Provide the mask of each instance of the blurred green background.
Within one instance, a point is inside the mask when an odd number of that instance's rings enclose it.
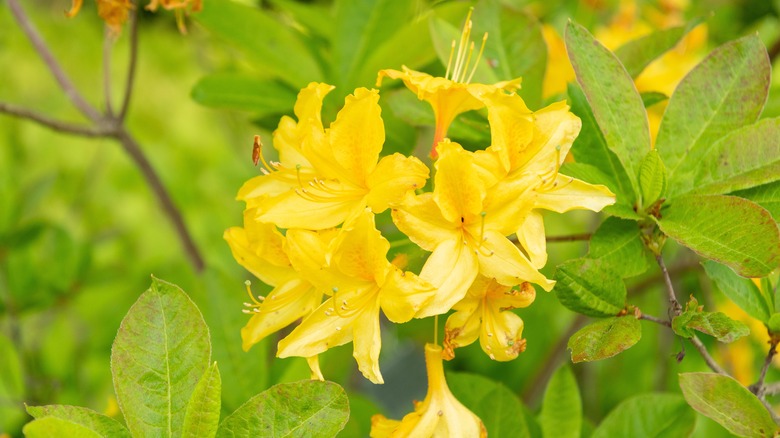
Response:
[[[248,318],[241,311],[247,274],[233,259],[221,236],[224,229],[241,223],[243,205],[233,199],[242,183],[259,172],[251,163],[252,137],[260,133],[267,141],[281,114],[291,114],[297,88],[317,79],[340,87],[326,100],[325,122],[332,120],[344,96],[358,86],[374,86],[376,70],[406,65],[440,75],[444,69],[434,49],[440,39],[429,19],[459,27],[470,2],[379,1],[295,2],[289,0],[231,3],[221,0],[205,0],[204,11],[187,19],[188,35],[179,34],[172,14],[141,12],[138,72],[127,123],[171,194],[207,264],[199,274],[190,265],[170,223],[136,167],[114,140],[77,137],[51,131],[34,123],[0,114],[0,435],[18,436],[27,418],[22,404],[75,404],[119,417],[113,394],[109,360],[111,344],[124,314],[150,282],[150,274],[182,286],[205,314],[223,381],[223,412],[230,412],[256,393],[276,383],[309,377],[304,359],[274,359],[276,339],[269,339],[243,353],[238,332]],[[411,410],[411,399],[423,399],[426,388],[421,346],[431,338],[432,320],[415,321],[401,326],[383,325],[382,369],[387,384],[377,387],[359,376],[348,346],[329,351],[321,358],[324,375],[348,388],[354,415],[343,436],[366,436],[370,416],[377,411],[396,418]],[[559,305],[554,294],[539,292],[533,306],[517,311],[524,320],[528,348],[517,360],[507,363],[491,362],[476,344],[459,350],[449,370],[474,372],[504,383],[536,413],[549,375],[569,357],[564,348],[569,335],[587,321]],[[706,368],[692,348],[679,366],[673,358],[682,346],[669,332],[647,325],[640,343],[614,359],[573,367],[582,391],[585,416],[595,425],[619,402],[632,395],[655,390],[679,392],[676,373]],[[518,56],[508,70],[527,72],[522,91],[532,109],[542,108],[542,75],[547,57],[541,37],[541,22],[561,31],[568,16],[594,29],[614,21],[626,2],[549,0],[544,2],[508,0],[497,6],[530,24],[527,31],[504,27],[490,42],[515,35],[526,43],[506,50]],[[87,100],[102,106],[101,57],[104,29],[90,0],[76,18],[65,18],[68,1],[25,1],[23,7]],[[62,93],[4,4],[0,4],[0,101],[15,103],[63,120],[84,122]],[[689,1],[638,1],[638,15],[654,10],[667,15],[672,4],[684,19],[706,16],[708,41],[700,56],[724,41],[756,31],[771,49],[780,36],[779,1],[745,0]],[[396,83],[387,83],[382,95],[388,150],[425,155],[433,132],[417,126],[431,120],[428,108]],[[713,309],[725,300],[703,278],[695,256],[668,246],[667,261],[685,294],[693,293]],[[711,344],[716,356],[748,383],[755,379],[765,352],[760,337],[722,350]],[[646,312],[662,316],[666,304],[655,270],[634,281],[635,302]],[[593,231],[602,218],[589,212],[545,216],[549,236]],[[114,98],[122,95],[127,64],[129,32],[126,28],[117,41],[111,62]],[[487,145],[483,114],[473,113],[454,126],[451,135],[460,141]],[[559,262],[585,254],[587,243],[550,243],[550,259],[544,271],[549,276]],[[725,431],[699,415],[697,436],[714,436]],[[765,115],[780,115],[775,85]],[[255,292],[263,293],[263,286],[255,280]]]

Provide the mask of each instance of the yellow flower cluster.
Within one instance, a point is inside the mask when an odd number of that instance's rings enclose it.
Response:
[[[278,343],[278,357],[298,356],[308,358],[313,378],[322,378],[316,356],[330,348],[352,342],[354,355],[361,374],[374,383],[384,382],[378,365],[381,346],[380,311],[394,324],[455,311],[447,320],[444,347],[429,344],[425,350],[429,384],[427,398],[400,422],[376,417],[371,436],[484,436],[483,423],[451,395],[444,380],[442,359],[452,359],[455,350],[479,339],[483,350],[492,360],[511,361],[525,349],[522,320],[509,310],[530,305],[536,296],[532,283],[550,291],[555,283],[539,272],[547,260],[542,209],[562,213],[576,208],[598,211],[614,202],[614,195],[604,186],[591,185],[558,172],[582,124],[563,101],[533,112],[515,92],[520,79],[491,85],[469,83],[468,66],[474,48],[464,50],[471,26],[467,22],[451,77],[439,78],[408,69],[380,71],[379,77],[401,78],[412,91],[432,105],[437,125],[433,151],[435,175],[432,191],[423,192],[430,169],[418,159],[397,154],[380,157],[385,138],[378,91],[361,88],[348,96],[335,121],[326,129],[321,118],[323,99],[334,87],[316,82],[300,91],[294,110],[296,119],[283,117],[272,137],[280,161],[265,162],[259,137],[255,139],[254,161],[263,163],[262,174],[246,182],[237,195],[246,205],[243,227],[229,228],[224,235],[237,261],[273,289],[265,298],[251,295],[245,311],[253,315],[241,333],[245,350],[268,335],[301,319],[300,324]],[[419,274],[405,272],[387,260],[390,244],[375,225],[375,215],[389,209],[395,226],[420,248],[431,253]],[[473,153],[446,138],[447,129],[457,114],[472,109],[487,109],[492,143]]]

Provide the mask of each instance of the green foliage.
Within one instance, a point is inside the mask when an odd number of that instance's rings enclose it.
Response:
[[[483,421],[489,436],[502,437],[502,436],[524,438],[530,438],[538,435],[537,430],[539,426],[518,397],[504,385],[479,375],[463,373],[447,373],[447,379],[448,385],[453,395],[473,412]]]
[[[24,395],[24,384],[22,366],[18,351],[14,344],[0,333],[0,400],[6,400],[12,402],[8,404],[20,403]],[[0,405],[0,428],[5,429],[10,429],[13,422],[18,421],[21,414],[12,406],[7,406]]]
[[[543,438],[563,437],[579,438],[582,425],[582,407],[579,389],[575,378],[569,366],[564,365],[555,372],[548,384],[545,393],[539,418]]]
[[[702,264],[707,274],[724,294],[731,300],[751,316],[762,322],[768,322],[774,308],[771,298],[763,293],[750,279],[740,277],[727,267],[712,261],[704,261]]]
[[[739,436],[752,437],[771,437],[779,429],[757,397],[731,377],[710,373],[684,373],[680,376],[680,384],[684,396],[689,405],[699,412],[716,421],[732,433]]]
[[[662,210],[662,217],[657,222],[661,231],[704,257],[720,262],[732,268],[740,275],[751,277],[762,277],[768,274],[780,264],[780,237],[776,223],[768,212],[754,203],[738,197],[717,195],[686,195],[674,199],[670,205]]]
[[[650,138],[647,115],[641,98],[630,76],[616,56],[594,39],[592,35],[583,27],[571,22],[567,25],[565,39],[571,62],[581,86],[608,147],[615,153],[626,172],[631,185],[632,200],[639,196],[638,177],[641,160],[650,149]],[[617,101],[613,96],[622,96]]]
[[[701,22],[698,20],[694,20],[686,26],[673,27],[653,32],[648,35],[632,40],[624,44],[615,50],[615,54],[632,78],[636,78],[651,62],[676,46],[686,34]]]
[[[191,93],[194,100],[203,105],[216,108],[238,109],[252,112],[259,115],[278,114],[286,114],[293,108],[296,98],[296,92],[274,80],[262,79],[242,73],[218,73],[201,78],[194,86]]]
[[[83,429],[84,436],[98,436],[108,438],[118,437],[122,438],[131,436],[128,430],[118,421],[89,409],[75,406],[57,405],[47,405],[49,406],[28,407],[27,411],[36,421],[30,423],[25,429],[26,436],[48,436],[46,435],[36,435],[44,431],[62,436],[69,436],[73,424]],[[33,426],[40,422],[47,426]],[[53,422],[49,419],[62,420]]]
[[[303,381],[293,383],[279,384],[252,398],[221,422],[216,437],[268,436],[273,437],[301,436],[322,437],[332,437],[343,428],[347,421],[349,408],[348,400],[342,388],[331,382]]]
[[[638,395],[624,400],[609,413],[593,432],[590,438],[608,438],[620,436],[663,437],[682,437],[689,436],[693,430],[695,423],[695,412],[689,408],[684,398],[677,394],[653,393]]]
[[[767,210],[773,217],[776,222],[780,222],[780,181],[776,181],[776,182],[755,187],[750,189],[734,192],[733,195],[739,196],[750,200],[758,204]]]
[[[731,342],[750,333],[749,329],[744,323],[731,319],[721,312],[705,312],[700,308],[696,299],[692,298],[688,304],[685,311],[681,314],[672,319],[672,328],[677,335],[686,338],[691,338],[695,335],[694,331],[698,331],[712,336],[725,343]]]
[[[606,219],[591,237],[589,244],[589,251],[587,257],[597,260],[625,278],[633,277],[645,273],[651,266],[650,256],[643,243],[641,231],[635,221],[611,217]]]
[[[608,318],[591,323],[578,331],[569,339],[567,348],[571,350],[571,358],[574,363],[600,360],[615,356],[636,344],[641,338],[641,326],[638,320],[632,316]]]
[[[670,195],[676,196],[696,186],[695,176],[703,158],[712,153],[713,145],[725,135],[756,121],[766,101],[770,76],[770,68],[765,48],[757,36],[749,36],[725,45],[714,51],[685,77],[673,94],[663,117],[655,146],[668,170]]]
[[[194,390],[187,405],[182,432],[183,436],[215,436],[219,422],[221,401],[221,380],[219,371],[216,362],[207,368]]]
[[[600,260],[586,259],[575,259],[559,265],[555,273],[556,285],[554,289],[559,300],[563,305],[571,310],[590,316],[601,317],[615,316],[624,309],[627,291],[620,274],[614,271],[605,263]]]
[[[667,187],[667,180],[665,167],[656,150],[651,150],[645,156],[640,164],[639,181],[642,198],[642,204],[644,210],[648,208],[657,201],[664,197]]]

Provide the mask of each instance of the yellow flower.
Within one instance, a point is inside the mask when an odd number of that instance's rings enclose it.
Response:
[[[528,306],[535,300],[535,289],[528,283],[524,283],[517,289],[499,284],[495,280],[479,276],[464,298],[452,308],[457,311],[449,317],[445,327],[444,358],[448,360],[454,358],[454,349],[468,345],[479,339],[482,349],[492,360],[507,361],[514,359],[525,349],[526,341],[522,338],[523,320],[509,310]]]
[[[402,71],[388,69],[379,71],[377,82],[377,86],[381,85],[382,79],[386,76],[392,79],[401,79],[409,90],[415,93],[420,100],[424,100],[432,106],[435,118],[435,131],[431,155],[434,159],[438,157],[437,145],[445,138],[449,127],[457,115],[467,111],[483,108],[484,104],[473,96],[474,91],[484,88],[497,88],[511,91],[519,88],[522,80],[518,78],[512,80],[499,82],[491,86],[480,84],[469,84],[478,66],[484,49],[487,33],[484,34],[481,48],[472,69],[469,68],[474,48],[474,43],[470,41],[472,27],[471,10],[465,22],[459,44],[457,54],[453,57],[455,45],[455,41],[452,42],[452,49],[445,77],[434,77],[428,74],[412,70],[402,65]]]
[[[267,297],[255,297],[247,287],[250,297],[245,313],[250,313],[252,317],[241,331],[242,347],[246,351],[267,336],[289,325],[312,312],[322,302],[322,294],[307,280],[311,277],[301,275],[293,266],[285,248],[285,239],[274,225],[261,223],[255,220],[256,213],[255,209],[246,209],[244,216],[244,228],[233,227],[225,231],[224,236],[236,260],[260,280],[274,287]],[[330,243],[321,239],[309,246],[307,256],[312,259],[320,259],[324,262],[326,245]]]
[[[312,357],[330,348],[354,341],[354,356],[363,375],[373,383],[384,383],[379,368],[379,357],[381,346],[379,315],[380,308],[391,322],[400,323],[409,321],[423,304],[430,300],[434,292],[433,287],[410,272],[403,272],[385,259],[390,244],[375,227],[373,214],[367,210],[355,219],[350,228],[340,233],[331,245],[333,249],[327,266],[319,266],[319,281],[331,285],[332,295],[285,338],[278,344],[278,356],[282,358],[292,356]],[[305,230],[287,230],[287,240],[304,254],[310,243],[313,232]]]
[[[506,203],[506,199],[523,200],[523,194],[528,188],[518,184],[508,185],[496,203],[488,195],[489,185],[497,179],[493,172],[506,173],[499,170],[488,170],[478,164],[485,155],[466,151],[459,145],[446,139],[439,144],[440,157],[436,163],[435,191],[406,199],[403,207],[393,210],[393,218],[398,228],[423,249],[432,252],[422,269],[420,276],[433,284],[438,290],[433,300],[421,310],[417,317],[425,317],[444,313],[463,298],[479,273],[509,287],[529,280],[549,291],[555,284],[537,271],[517,247],[506,237],[520,224],[514,216],[513,209],[517,207],[516,202]]]
[[[542,28],[543,37],[547,47],[547,60],[542,94],[545,99],[554,96],[567,92],[567,84],[575,80],[575,73],[569,60],[564,41],[555,28],[548,24],[544,24]]]
[[[336,120],[327,131],[323,129],[319,113],[324,95],[333,88],[329,85],[312,83],[300,93],[296,106],[297,124],[289,119],[283,119],[274,136],[274,144],[280,152],[281,162],[267,166],[266,175],[252,179],[239,191],[239,198],[258,208],[260,221],[273,223],[282,228],[324,229],[348,223],[368,207],[376,214],[399,202],[407,192],[423,186],[428,177],[428,168],[417,158],[395,154],[378,159],[385,137],[377,91],[360,88],[347,98],[345,105],[338,114]]]
[[[374,438],[397,437],[487,437],[487,432],[481,420],[472,412],[458,401],[449,390],[444,374],[441,347],[433,344],[426,344],[425,349],[426,368],[428,377],[428,388],[426,397],[422,402],[416,403],[414,412],[407,414],[401,421],[391,420],[379,414],[373,416],[370,436]]]

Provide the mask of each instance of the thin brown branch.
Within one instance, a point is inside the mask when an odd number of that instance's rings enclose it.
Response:
[[[201,272],[204,268],[204,261],[192,237],[187,229],[182,216],[156,172],[138,144],[132,136],[126,131],[124,127],[120,127],[115,136],[141,172],[143,176],[157,198],[163,210],[171,221],[189,259],[197,272]]]
[[[139,12],[135,9],[131,11],[129,59],[125,89],[120,111],[117,118],[120,122],[123,122],[127,114],[132,95],[137,64],[138,43],[139,37],[138,33],[139,21]]]
[[[636,296],[647,290],[658,283],[663,281],[664,277],[662,273],[649,277],[631,286],[628,292],[630,296]],[[684,263],[671,266],[668,270],[670,276],[674,275],[675,276],[697,269],[701,266],[697,261],[692,263]]]
[[[663,260],[662,254],[661,256],[660,254],[656,256],[656,260],[661,270],[667,293],[669,301],[670,309],[670,317],[677,316],[682,312],[682,308],[677,299],[674,290],[669,273]]]
[[[774,357],[777,353],[777,341],[773,338],[770,342],[770,347],[766,356],[759,378],[756,383],[750,386],[749,388],[755,395],[761,399],[763,399],[766,391],[765,383],[766,375]]]
[[[550,236],[546,237],[546,241],[549,243],[570,242],[577,241],[582,241],[589,240],[593,234],[589,233],[580,233],[582,234],[577,234],[557,236]]]
[[[29,19],[19,4],[17,0],[6,0],[15,19],[49,69],[52,74],[69,99],[86,117],[95,122],[99,121],[102,117],[81,95],[55,58],[51,52],[38,31]]]
[[[773,63],[780,54],[780,38],[779,38],[769,47],[768,52],[768,56],[770,60],[770,63]]]
[[[12,116],[30,120],[47,127],[56,131],[87,137],[104,137],[110,135],[112,131],[96,127],[83,125],[57,120],[22,107],[8,103],[0,102],[0,113],[4,113]]]
[[[113,112],[111,86],[111,54],[115,40],[108,26],[104,26],[104,34],[102,59],[104,98],[105,112],[109,118],[113,118]]]
[[[636,318],[643,320],[651,321],[652,322],[671,328],[671,322],[667,320],[666,320],[642,313]]]
[[[716,363],[706,348],[695,334],[690,340],[699,352],[702,357],[710,369],[719,374],[729,376],[729,373],[725,371],[722,367]]]

